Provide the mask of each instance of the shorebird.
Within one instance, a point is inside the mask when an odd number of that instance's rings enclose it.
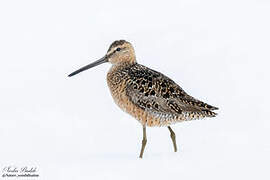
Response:
[[[142,124],[143,132],[143,138],[139,157],[142,158],[147,141],[146,132],[146,126],[150,127],[159,126],[159,127],[164,126],[168,128],[175,152],[177,151],[176,136],[170,125],[179,122],[198,119],[202,119],[208,117],[214,117],[218,114],[212,111],[219,109],[194,98],[186,93],[181,87],[168,77],[159,72],[137,63],[134,49],[131,43],[124,40],[119,40],[113,42],[110,46],[105,56],[98,60],[77,70],[67,76],[70,77],[100,64],[110,62],[112,65],[107,75],[107,82],[112,96],[116,104],[123,110],[135,118]]]

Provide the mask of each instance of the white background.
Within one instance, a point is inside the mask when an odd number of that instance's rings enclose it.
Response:
[[[11,165],[18,166],[36,166],[41,179],[163,179],[261,179],[269,179],[270,143],[269,87],[270,33],[270,2],[266,0],[228,0],[224,1],[210,0],[152,1],[128,1],[52,0],[41,1],[33,0],[1,0],[0,5],[0,162],[0,168]],[[113,102],[106,83],[106,74],[111,64],[105,64],[70,78],[66,76],[73,71],[103,56],[112,42],[119,39],[126,39],[134,45],[138,62],[168,75],[193,96],[220,108],[217,118],[180,123],[172,126],[176,133],[179,152],[174,154],[168,128],[147,128],[148,139],[144,159],[138,159],[142,137],[142,126],[134,119],[120,110]]]

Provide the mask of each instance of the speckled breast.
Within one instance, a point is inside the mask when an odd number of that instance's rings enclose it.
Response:
[[[126,93],[126,88],[128,84],[131,80],[129,76],[127,71],[123,68],[115,66],[112,66],[107,75],[107,82],[112,96],[116,104],[124,111],[128,113],[139,121],[142,125],[153,126],[159,126],[159,120],[152,117],[145,111],[139,107],[131,101],[130,100]]]

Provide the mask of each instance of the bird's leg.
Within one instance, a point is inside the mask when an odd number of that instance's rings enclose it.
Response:
[[[143,137],[141,149],[140,156],[138,157],[142,158],[143,156],[144,150],[147,142],[146,133],[146,128],[147,127],[143,126]]]
[[[171,127],[169,126],[168,125],[169,132],[170,130],[170,134],[173,144],[175,153],[176,152],[177,152],[176,138],[175,134]]]

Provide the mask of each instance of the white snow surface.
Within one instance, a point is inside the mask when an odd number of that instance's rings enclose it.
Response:
[[[48,0],[44,1],[28,0],[2,0],[0,6],[0,174],[5,166],[36,166],[40,176],[38,180],[81,179],[98,180],[109,179],[126,180],[161,179],[206,180],[251,179],[269,180],[270,144],[269,88],[270,48],[270,0],[233,0],[219,1],[215,0],[145,1],[115,0],[111,1],[67,0]],[[180,85],[187,93],[220,109],[216,118],[179,123],[172,126],[176,134],[179,151],[174,154],[168,128],[147,128],[148,140],[143,160],[138,158],[142,139],[142,127],[135,119],[120,110],[114,103],[106,83],[106,74],[111,64],[104,64],[70,78],[66,76],[77,69],[103,56],[112,42],[119,39],[125,39],[134,45],[138,62],[167,75]]]

